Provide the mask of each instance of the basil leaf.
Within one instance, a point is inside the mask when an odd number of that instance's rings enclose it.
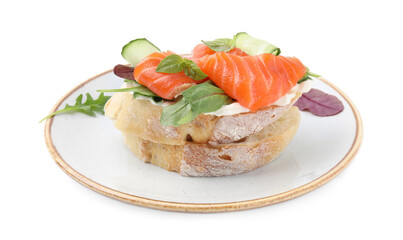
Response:
[[[177,73],[182,71],[185,66],[185,64],[183,60],[179,55],[173,54],[164,58],[159,64],[156,69],[156,72],[165,73]]]
[[[219,109],[224,105],[228,103],[230,99],[227,95],[221,94],[213,94],[201,98],[191,102],[190,104],[192,109],[196,109],[195,112],[200,113],[206,113],[213,112]]]
[[[192,61],[187,59],[183,59],[185,66],[183,70],[186,75],[190,77],[196,81],[199,81],[204,79],[207,77],[209,77]]]
[[[179,55],[174,54],[166,57],[160,62],[156,70],[156,72],[167,73],[177,73],[182,71],[183,70],[185,74],[196,81],[204,80],[207,76],[194,62],[188,59],[180,57]]]
[[[183,97],[181,100],[174,104],[163,108],[160,121],[161,125],[170,125],[176,127],[191,121],[196,118],[199,114],[204,113],[212,112],[218,110],[224,105],[229,103],[232,99],[224,93],[224,91],[217,87],[206,82],[201,84],[193,86],[183,92]]]
[[[196,118],[199,114],[200,113],[195,112],[191,109],[188,114],[177,122],[178,127],[179,126],[181,125],[189,122]]]
[[[184,123],[182,119],[186,119],[186,120],[190,119],[189,114],[191,114],[191,107],[182,97],[182,99],[175,103],[175,104],[164,107],[163,110],[161,114],[160,123],[163,125],[168,126],[172,126],[176,127]],[[190,121],[193,119],[189,120]]]
[[[202,42],[212,50],[216,52],[227,52],[233,49],[235,45],[235,40],[234,42],[235,36],[234,39],[224,38],[215,39],[214,41],[203,41],[202,39]]]
[[[187,103],[191,104],[191,108],[194,112],[201,113],[206,113],[215,111],[219,109],[224,105],[228,103],[232,100],[223,90],[207,82],[204,83],[200,84],[191,87],[183,92],[183,97]]]
[[[186,90],[182,93],[187,102],[191,102],[208,95],[215,94],[225,94],[225,92],[221,89],[215,86],[214,86],[208,82],[207,82],[193,86]]]

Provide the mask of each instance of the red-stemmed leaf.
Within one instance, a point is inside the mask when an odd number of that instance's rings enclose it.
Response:
[[[312,88],[309,92],[303,94],[299,99],[294,105],[298,107],[302,111],[308,111],[318,116],[330,116],[335,115],[343,111],[344,107],[342,102],[335,96],[326,93],[320,90]]]

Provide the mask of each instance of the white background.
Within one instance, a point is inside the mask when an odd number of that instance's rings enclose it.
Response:
[[[403,206],[402,187],[403,177],[401,97],[403,86],[403,41],[402,32],[403,18],[401,1],[217,1],[43,1],[1,1],[0,6],[1,129],[0,218],[0,239],[138,239],[146,237],[186,239],[234,238],[313,239],[402,239]],[[133,206],[105,197],[82,186],[63,173],[52,160],[45,145],[43,134],[44,124],[38,124],[38,120],[48,113],[58,99],[68,91],[83,81],[124,61],[120,55],[121,46],[133,38],[146,37],[162,49],[188,53],[201,39],[209,40],[221,37],[230,37],[239,31],[245,31],[256,37],[265,39],[280,47],[285,55],[297,56],[314,72],[319,73],[342,89],[353,100],[360,111],[364,124],[364,139],[360,151],[349,167],[331,182],[308,194],[290,201],[263,208],[232,213],[210,214],[190,214],[166,212]]]

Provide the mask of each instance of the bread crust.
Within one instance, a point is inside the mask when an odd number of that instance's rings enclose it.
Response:
[[[257,133],[248,136],[241,142],[236,143],[216,144],[188,142],[182,145],[172,145],[160,143],[156,143],[142,138],[137,135],[126,132],[123,133],[127,145],[134,154],[145,162],[154,164],[170,171],[175,171],[184,176],[196,176],[200,177],[213,176],[224,176],[237,174],[251,171],[266,164],[276,158],[286,147],[292,139],[298,128],[300,121],[300,115],[299,111],[296,107],[292,107],[279,119]]]
[[[114,120],[115,127],[126,134],[139,136],[141,138],[152,142],[173,145],[184,145],[190,140],[196,143],[208,143],[211,145],[217,145],[225,143],[230,143],[238,141],[250,135],[258,132],[278,119],[289,109],[300,96],[298,93],[291,103],[285,106],[271,106],[263,108],[256,112],[250,112],[237,114],[229,116],[220,116],[201,114],[194,120],[178,127],[168,126],[164,126],[160,124],[160,118],[162,110],[161,106],[152,104],[150,101],[142,99],[134,99],[131,93],[115,93],[105,106],[105,115]]]

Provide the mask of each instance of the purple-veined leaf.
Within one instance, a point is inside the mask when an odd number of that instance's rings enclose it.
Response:
[[[332,116],[337,114],[343,111],[344,107],[342,102],[335,96],[326,93],[320,90],[312,88],[309,92],[303,94],[299,99],[294,105],[298,107],[302,111],[308,111],[318,116]]]

